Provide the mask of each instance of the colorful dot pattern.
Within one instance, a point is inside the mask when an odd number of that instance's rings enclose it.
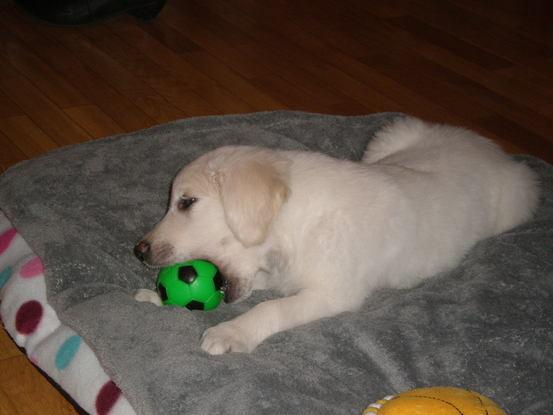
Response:
[[[33,334],[39,325],[41,320],[44,313],[43,308],[40,302],[35,300],[31,300],[22,304],[18,310],[16,314],[15,321],[15,325],[16,329],[20,334],[27,335]]]
[[[98,415],[107,415],[113,407],[119,398],[121,394],[121,390],[116,386],[114,382],[110,380],[101,388],[99,393],[97,396],[95,405],[96,409]]]
[[[57,352],[55,358],[55,365],[57,369],[61,371],[68,367],[76,355],[80,347],[81,343],[81,337],[77,335],[73,335],[65,340],[60,347]]]
[[[1,234],[0,235],[0,255],[2,254],[8,249],[16,235],[17,235],[17,231],[13,228],[12,228],[5,231]]]
[[[23,265],[20,271],[21,278],[32,278],[37,277],[43,275],[44,271],[43,265],[39,257],[34,257]]]
[[[12,275],[13,271],[13,268],[10,266],[5,267],[0,273],[0,289],[4,286]]]
[[[30,335],[34,333],[39,326],[44,313],[44,308],[40,301],[35,299],[24,302],[19,308],[15,317],[15,325],[17,332],[23,335]],[[27,279],[42,276],[44,271],[42,263],[39,257],[34,256],[26,262],[25,262],[19,271],[19,274],[22,278]],[[9,247],[9,241],[5,247]],[[10,268],[10,277],[12,273]],[[12,241],[13,237],[9,240]]]
[[[29,338],[39,331],[42,322],[45,318],[46,297],[42,298],[28,298],[19,305],[13,319],[13,324],[17,333],[25,338]],[[38,256],[33,255],[23,263],[16,273],[15,263],[5,266],[0,272],[0,288],[4,287],[11,278],[21,277],[21,281],[27,281],[33,284],[44,284],[44,265]],[[91,391],[90,396],[95,410],[98,415],[109,415],[122,396],[121,390],[113,381],[107,380],[97,392]],[[64,371],[77,362],[79,351],[84,343],[79,335],[71,335],[62,342],[52,358],[55,368],[60,372]],[[0,233],[0,257],[9,250],[18,234],[14,228],[10,228]],[[45,356],[32,355],[32,361],[38,366]],[[134,411],[128,405],[128,409],[123,414],[134,415]],[[11,295],[23,297],[24,293],[18,292]],[[98,363],[98,372],[103,374],[103,370]],[[0,220],[4,218],[0,211]],[[92,353],[89,349],[88,353]]]

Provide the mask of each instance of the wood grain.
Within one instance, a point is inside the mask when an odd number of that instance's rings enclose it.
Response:
[[[78,413],[72,405],[67,401],[63,397],[38,371],[29,361],[24,355],[18,356],[0,360],[0,414],[4,415],[33,415],[42,414],[73,415]],[[2,336],[6,335],[2,332]]]
[[[510,152],[531,154],[553,162],[553,6],[549,0],[311,0],[208,0],[170,1],[155,21],[144,24],[125,14],[90,26],[63,28],[41,24],[18,11],[11,0],[0,0],[0,172],[23,159],[31,158],[61,146],[135,130],[186,117],[255,111],[286,109],[350,115],[382,111],[403,111],[434,121],[464,125],[490,137]],[[4,332],[0,332],[0,413],[75,413],[67,402],[30,365]]]

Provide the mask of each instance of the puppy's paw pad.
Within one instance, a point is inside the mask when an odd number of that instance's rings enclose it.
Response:
[[[140,302],[147,302],[152,303],[158,306],[162,306],[162,302],[161,299],[157,293],[157,292],[147,289],[139,289],[135,291],[134,295],[134,299]]]
[[[255,348],[255,344],[248,342],[246,337],[235,327],[226,323],[222,323],[205,331],[202,337],[201,344],[201,348],[208,353],[212,355],[218,355],[230,352],[238,352],[245,353],[250,352]]]

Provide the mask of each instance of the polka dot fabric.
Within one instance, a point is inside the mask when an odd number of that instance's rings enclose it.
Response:
[[[91,414],[106,415],[134,415],[134,411],[117,386],[104,372],[93,352],[77,333],[60,322],[56,314],[47,302],[43,264],[13,227],[4,215],[0,211],[0,316],[5,328],[17,345],[24,348],[31,361],[38,366],[66,391],[84,410]]]

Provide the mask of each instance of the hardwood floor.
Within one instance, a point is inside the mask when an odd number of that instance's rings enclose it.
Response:
[[[288,109],[348,115],[382,111],[404,111],[434,121],[447,122],[470,127],[495,140],[510,152],[531,154],[553,162],[553,2],[546,0],[287,0],[170,0],[156,20],[144,24],[124,14],[92,26],[65,28],[44,25],[20,13],[10,0],[0,0],[0,170],[58,147],[138,129],[185,117],[267,110]],[[76,413],[10,343],[5,333],[0,329],[0,414],[62,414]]]

